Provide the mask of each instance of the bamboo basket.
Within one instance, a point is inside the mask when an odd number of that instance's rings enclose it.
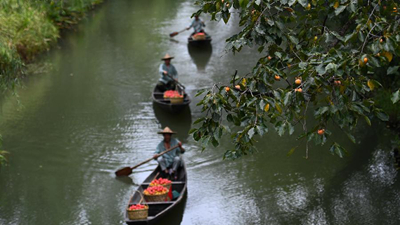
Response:
[[[192,37],[193,40],[205,40],[206,38],[206,37],[205,33],[196,33],[198,34],[194,34]]]
[[[144,209],[133,210],[129,210],[129,206],[127,209],[128,216],[129,220],[140,220],[147,219],[148,215],[148,212],[149,206],[147,205],[146,204]],[[141,204],[144,198],[142,194],[138,191],[135,192],[138,192],[140,194],[141,198],[141,199],[138,204]],[[133,195],[131,198],[132,199]]]
[[[162,186],[168,189],[169,191],[172,185],[172,181],[170,184],[166,184],[160,185],[161,184],[151,185],[151,183],[155,180],[156,180],[159,174],[158,172],[155,177],[150,183],[149,187],[158,186]]]
[[[169,99],[172,104],[179,104],[183,103],[184,98],[171,98]]]
[[[166,201],[168,196],[168,192],[164,193],[166,194],[154,195],[148,195],[144,194],[144,199],[145,197],[146,202],[162,202]]]

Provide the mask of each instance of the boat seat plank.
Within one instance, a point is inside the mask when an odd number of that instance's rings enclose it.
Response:
[[[176,202],[174,201],[166,201],[162,202],[146,202],[143,204],[152,205],[170,205]]]

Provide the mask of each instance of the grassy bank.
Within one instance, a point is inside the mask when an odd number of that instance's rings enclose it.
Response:
[[[96,4],[103,0],[2,0],[0,3],[0,85],[3,90],[15,83],[16,78],[23,73],[24,64],[32,61],[38,53],[48,50],[56,41],[59,37],[60,30],[70,27],[75,24],[83,17],[85,12],[92,8]]]
[[[56,42],[60,35],[60,30],[69,28],[78,22],[84,15],[85,13],[96,5],[104,0],[0,0],[0,93],[4,93],[5,90],[12,89],[17,82],[19,77],[24,74],[24,68],[26,64],[33,61],[36,55],[51,48],[52,45]],[[5,161],[5,151],[1,151],[1,139],[0,141],[0,164]]]

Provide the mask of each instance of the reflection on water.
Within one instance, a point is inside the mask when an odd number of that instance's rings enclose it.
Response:
[[[398,174],[392,162],[390,153],[379,150],[374,151],[373,156],[368,165],[365,171],[354,173],[345,181],[333,199],[332,212],[335,222],[341,224],[347,224],[357,220],[359,224],[399,224],[400,206],[399,183],[396,178]]]
[[[192,119],[192,117],[190,107],[186,107],[185,109],[180,112],[176,113],[172,113],[168,111],[164,110],[156,104],[153,103],[153,107],[155,116],[158,121],[160,124],[160,129],[162,129],[166,127],[167,126],[172,130],[178,134],[174,135],[181,141],[184,143],[187,142],[188,137],[188,133],[191,127]]]
[[[198,71],[204,71],[209,61],[212,54],[212,45],[210,44],[206,44],[198,46],[196,45],[192,45],[188,44],[188,51],[192,59],[196,66]]]
[[[158,222],[157,221],[157,225],[166,225],[177,224],[181,224],[185,209],[187,200],[187,191],[185,195],[182,199],[181,202],[177,205]]]

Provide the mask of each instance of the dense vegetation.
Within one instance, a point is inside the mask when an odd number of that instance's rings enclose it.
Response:
[[[222,20],[227,24],[233,13],[239,15],[240,32],[227,39],[227,48],[234,53],[239,52],[245,46],[257,46],[259,52],[263,55],[249,74],[239,76],[234,74],[230,84],[215,84],[211,90],[206,90],[204,98],[199,104],[206,113],[204,117],[194,122],[200,126],[191,130],[194,139],[201,142],[205,146],[210,143],[218,147],[221,136],[226,133],[230,134],[235,147],[226,151],[225,157],[236,158],[253,151],[256,136],[262,136],[272,128],[280,135],[291,134],[298,128],[302,133],[297,139],[306,139],[305,153],[308,158],[308,145],[311,140],[318,146],[330,142],[330,152],[341,157],[347,152],[340,144],[331,138],[333,128],[337,128],[355,142],[355,138],[352,134],[360,119],[371,125],[372,118],[377,118],[383,121],[399,121],[399,92],[400,20],[399,1],[395,0],[216,0],[203,0],[196,3],[202,8],[196,14],[206,13],[211,14],[213,20]],[[289,151],[288,155],[293,154],[294,148]]]
[[[0,0],[0,93],[13,87],[16,83],[19,77],[23,74],[25,63],[31,62],[38,53],[48,50],[56,41],[60,34],[60,29],[68,28],[77,23],[83,17],[84,12],[103,0]],[[0,151],[0,163],[5,161],[4,151]]]
[[[55,42],[59,36],[60,29],[69,27],[77,23],[87,9],[93,5],[100,2],[101,0],[14,0],[4,0],[0,2],[0,55],[0,82],[3,88],[16,78],[22,68],[24,62],[31,61],[37,54],[50,48]]]

